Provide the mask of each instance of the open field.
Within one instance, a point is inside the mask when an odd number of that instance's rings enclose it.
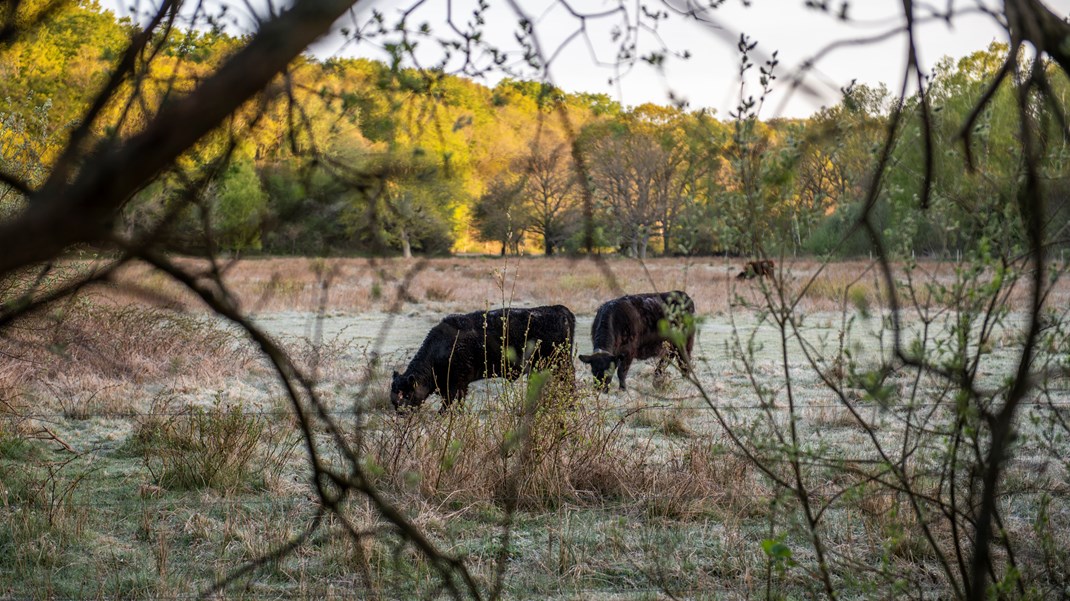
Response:
[[[870,263],[789,263],[776,282],[736,282],[739,260],[658,259],[650,262],[458,258],[426,261],[263,259],[223,266],[236,303],[277,340],[312,379],[328,413],[360,456],[369,479],[447,554],[462,558],[482,589],[493,591],[499,569],[505,598],[799,598],[823,593],[823,573],[843,597],[948,598],[966,537],[956,530],[972,516],[969,475],[970,438],[949,434],[962,415],[954,382],[900,366],[871,382],[891,347],[887,310]],[[0,598],[185,598],[280,547],[309,528],[320,509],[293,410],[275,372],[242,331],[210,314],[178,286],[143,266],[129,266],[111,283],[17,322],[0,342]],[[415,416],[396,417],[387,398],[391,370],[403,368],[429,328],[448,312],[565,303],[578,315],[577,351],[590,351],[589,327],[597,305],[619,294],[678,288],[689,291],[700,313],[692,384],[678,375],[655,383],[651,361],[633,366],[628,392],[595,393],[585,366],[576,361],[579,386],[523,423],[526,382],[478,381],[463,407],[440,415],[436,395]],[[358,495],[293,552],[265,562],[220,594],[220,598],[399,598],[442,596],[434,567]],[[1070,520],[1066,378],[1054,376],[1027,399],[999,503],[1002,534],[996,557],[1012,553],[1023,591],[1038,598],[1066,595]],[[932,263],[914,272],[927,298],[903,312],[905,341],[958,339],[961,325],[982,319],[951,310],[943,291],[962,279],[954,264]],[[963,354],[977,357],[977,385],[997,390],[1019,360],[1024,289],[1002,296],[1007,312],[976,345],[963,333]],[[1040,358],[1061,366],[1067,351],[1062,314],[1053,314]],[[1061,281],[1050,293],[1051,307],[1070,306],[1070,287]],[[791,300],[793,321],[775,320],[781,297]],[[954,357],[954,345],[932,344],[932,358]],[[320,427],[315,439],[330,449],[331,433]],[[344,460],[326,453],[322,462],[339,466]]]
[[[311,260],[298,258],[253,259],[219,266],[224,278],[244,309],[254,314],[288,312],[362,313],[374,311],[407,314],[415,311],[432,315],[476,310],[484,306],[566,304],[578,315],[593,314],[602,301],[624,294],[660,290],[685,289],[696,301],[700,314],[724,314],[739,294],[757,301],[756,287],[735,287],[735,278],[746,259],[713,257],[649,259],[643,262],[615,258],[595,259],[495,258],[480,257],[414,260],[350,259]],[[874,264],[870,261],[843,261],[826,264],[810,259],[788,260],[777,263],[793,287],[800,288],[812,277],[815,281],[801,300],[800,308],[808,312],[839,312],[844,288],[849,283],[869,304],[877,303]],[[149,273],[147,266],[131,266],[118,279],[150,302],[160,296],[179,299],[191,309],[200,305],[160,273]],[[922,262],[913,276],[917,279],[950,282],[958,266],[952,262]],[[1063,306],[1070,302],[1070,285],[1061,284],[1053,291],[1052,306]],[[1022,305],[1025,291],[1016,288],[1009,302]],[[190,259],[179,264],[199,265]]]

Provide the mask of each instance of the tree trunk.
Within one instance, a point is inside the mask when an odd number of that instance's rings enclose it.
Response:
[[[546,256],[552,256],[554,253],[554,246],[553,242],[547,234],[544,238],[544,247]]]
[[[403,226],[400,232],[400,236],[402,243],[403,257],[406,259],[411,259],[412,257],[411,247],[409,237],[406,230]]]
[[[500,256],[505,256],[506,254],[507,246],[507,242],[504,240],[502,240],[501,243]]]

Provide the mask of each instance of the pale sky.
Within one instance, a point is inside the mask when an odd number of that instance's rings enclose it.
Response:
[[[668,104],[671,92],[689,101],[690,108],[710,107],[723,119],[738,105],[739,86],[737,41],[741,32],[751,37],[764,58],[778,49],[778,79],[773,96],[767,102],[761,117],[807,116],[822,106],[839,102],[839,89],[854,79],[872,86],[882,82],[895,92],[901,87],[907,37],[901,33],[883,42],[843,47],[824,56],[806,79],[810,93],[799,90],[790,93],[789,79],[801,65],[832,42],[879,35],[902,23],[902,0],[850,0],[848,12],[851,24],[835,18],[843,0],[828,0],[831,14],[805,8],[803,0],[752,0],[746,8],[741,0],[729,0],[709,14],[717,26],[704,26],[677,14],[660,24],[658,34],[672,50],[691,52],[690,60],[668,58],[663,73],[643,63],[611,86],[612,68],[596,66],[591,48],[599,61],[613,62],[610,20],[587,19],[590,47],[583,38],[574,38],[556,58],[549,69],[554,83],[568,91],[604,92],[629,107],[647,102]],[[950,26],[942,20],[926,24],[918,29],[921,64],[927,72],[943,56],[961,57],[1006,38],[991,16],[975,14],[957,14]],[[580,24],[557,0],[514,0],[533,21],[545,54],[553,52]],[[507,1],[493,0],[487,16],[487,38],[506,48],[515,49],[516,14]],[[426,21],[436,33],[448,31],[443,1],[429,0],[409,18],[413,26]],[[382,52],[367,45],[356,48],[328,40],[314,48],[319,56],[334,54],[383,58]],[[618,1],[571,1],[574,10],[592,12],[614,8]],[[454,0],[454,22],[461,26],[471,18],[470,2]],[[1046,4],[1058,14],[1070,14],[1070,0],[1046,0]],[[389,18],[398,15],[397,3],[381,1],[372,5]],[[958,10],[976,8],[979,3],[998,9],[1000,2],[954,1]],[[654,48],[654,36],[642,34],[640,52]],[[500,78],[492,75],[482,82],[492,85]],[[758,95],[757,85],[750,85],[747,94]],[[432,57],[430,41],[425,43],[426,57]],[[689,0],[668,0],[679,7]],[[934,4],[944,10],[946,0]],[[664,6],[651,0],[650,7]],[[359,14],[369,14],[366,7]]]
[[[902,0],[847,0],[849,23],[836,18],[844,0],[824,0],[831,7],[828,13],[806,8],[804,0],[726,0],[709,14],[710,25],[674,13],[659,25],[657,35],[644,31],[639,38],[640,55],[656,48],[658,36],[671,50],[691,53],[690,60],[669,57],[661,70],[642,63],[610,85],[614,69],[596,62],[613,63],[615,49],[611,41],[615,18],[586,19],[587,38],[575,37],[561,48],[582,23],[566,9],[587,13],[611,10],[625,3],[633,13],[641,3],[654,8],[711,4],[720,0],[595,0],[485,0],[491,5],[486,15],[485,39],[505,50],[516,50],[517,9],[530,17],[545,56],[559,51],[550,68],[551,81],[566,91],[605,93],[628,107],[644,103],[669,104],[671,93],[688,101],[690,109],[711,108],[723,119],[739,104],[740,89],[736,43],[742,32],[758,43],[753,59],[759,64],[776,49],[780,61],[773,93],[762,110],[761,118],[807,116],[821,107],[838,104],[841,89],[853,80],[870,85],[885,84],[896,93],[902,84],[907,42],[902,32],[878,42],[840,47],[823,56],[805,78],[807,89],[792,89],[790,81],[804,63],[835,42],[878,36],[902,24]],[[930,21],[918,28],[919,59],[927,73],[944,55],[958,58],[987,47],[993,41],[1006,42],[1006,36],[989,15],[977,14],[979,6],[998,11],[1003,4],[995,0],[933,0],[932,5],[941,10],[954,5],[956,14],[952,22]],[[453,6],[453,23],[464,30],[477,0],[359,0],[351,18],[337,24],[336,32],[311,48],[316,56],[359,56],[386,60],[386,54],[373,43],[344,44],[337,30],[366,22],[373,8],[381,12],[392,26],[403,8],[419,5],[409,18],[410,30],[426,22],[436,38],[450,33],[445,6]],[[269,5],[285,5],[290,0],[205,0],[207,6],[227,4],[237,33],[247,33],[249,9],[263,14]],[[428,39],[420,44],[419,59],[429,65],[442,55],[438,46]],[[1056,14],[1070,15],[1070,0],[1043,0]],[[159,0],[101,0],[105,6],[153,4]],[[752,70],[746,95],[758,96],[757,65]],[[494,73],[479,80],[490,87],[503,75]],[[925,5],[915,1],[919,14]]]

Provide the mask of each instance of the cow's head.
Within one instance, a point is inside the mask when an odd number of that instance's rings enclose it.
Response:
[[[580,355],[579,358],[583,363],[590,365],[595,382],[597,388],[603,392],[607,392],[609,388],[614,372],[622,359],[622,356],[613,354],[604,350],[596,349],[595,352],[589,355]]]
[[[390,400],[396,410],[400,411],[406,408],[419,406],[430,394],[431,390],[413,374],[403,375],[394,370],[390,392]]]

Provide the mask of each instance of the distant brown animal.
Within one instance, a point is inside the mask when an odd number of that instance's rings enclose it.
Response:
[[[757,277],[774,277],[774,261],[767,259],[747,262],[742,270],[736,277],[736,279],[751,279]]]

